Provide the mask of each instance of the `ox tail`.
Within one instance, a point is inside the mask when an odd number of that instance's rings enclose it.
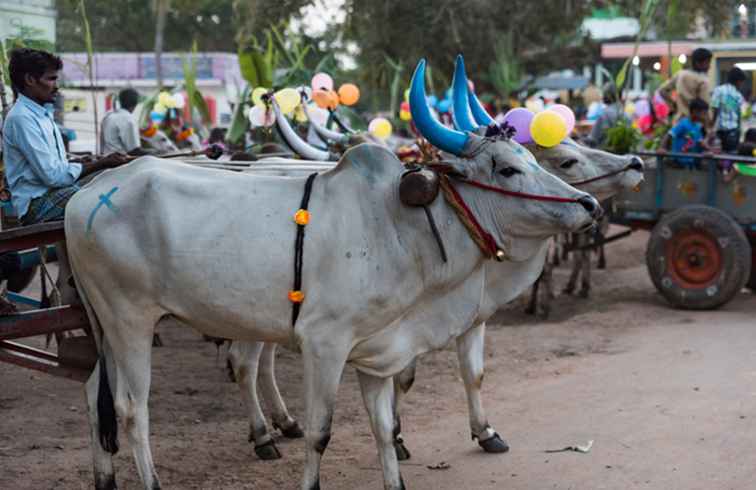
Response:
[[[104,333],[96,313],[76,273],[76,269],[72,263],[72,272],[77,286],[77,290],[89,318],[91,327],[91,331],[96,341],[98,353],[99,376],[97,394],[97,417],[99,433],[99,441],[103,450],[111,454],[115,454],[119,451],[118,438],[118,425],[113,394],[109,379],[107,365]]]

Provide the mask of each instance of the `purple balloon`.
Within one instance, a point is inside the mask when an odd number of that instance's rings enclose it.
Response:
[[[514,108],[507,112],[504,117],[504,121],[514,128],[516,132],[514,136],[514,140],[522,144],[531,143],[533,140],[530,131],[530,124],[535,114],[526,108]]]

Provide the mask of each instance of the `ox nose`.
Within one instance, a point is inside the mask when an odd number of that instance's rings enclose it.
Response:
[[[628,166],[629,169],[635,170],[639,172],[643,172],[644,168],[643,160],[639,157],[637,156],[633,156],[632,155],[630,164]]]
[[[593,219],[599,219],[603,214],[603,210],[598,201],[594,197],[589,195],[586,195],[578,199],[578,203],[588,212]]]

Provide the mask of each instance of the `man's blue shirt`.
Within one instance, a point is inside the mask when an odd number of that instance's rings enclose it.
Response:
[[[9,112],[3,127],[3,143],[5,170],[5,177],[12,196],[12,204],[18,216],[22,217],[27,211],[31,200],[44,194],[50,189],[70,186],[75,183],[83,170],[80,164],[68,162],[62,137],[53,119],[52,104],[42,106],[21,93]]]

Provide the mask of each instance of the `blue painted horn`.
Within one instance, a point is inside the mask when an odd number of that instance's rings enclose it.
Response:
[[[490,116],[481,103],[474,92],[470,91],[468,93],[469,105],[472,113],[475,120],[479,125],[487,127],[492,124],[496,124],[496,121]]]
[[[453,92],[452,98],[453,100],[453,121],[456,128],[462,131],[475,131],[478,126],[473,119],[470,109],[468,98],[468,84],[463,57],[460,53],[456,58],[454,75],[452,84]]]
[[[461,156],[469,137],[462,132],[450,129],[438,122],[433,116],[427,103],[425,88],[425,66],[426,62],[423,58],[417,65],[411,84],[409,100],[412,119],[419,133],[435,146],[440,149],[458,156]]]

